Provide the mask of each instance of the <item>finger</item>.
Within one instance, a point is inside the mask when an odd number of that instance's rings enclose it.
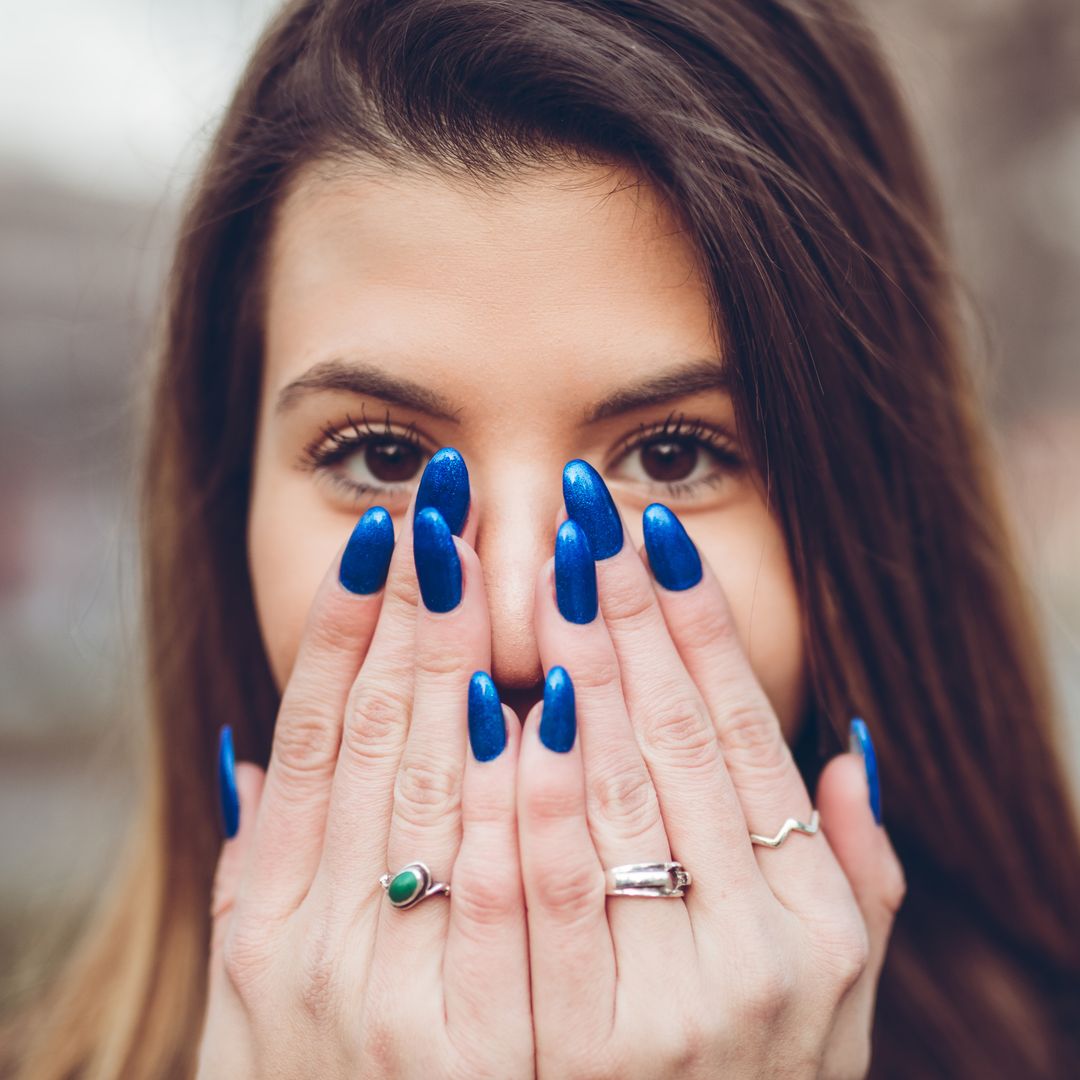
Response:
[[[453,869],[448,930],[443,968],[447,1024],[452,1037],[459,1045],[466,1040],[489,1037],[492,1018],[499,1017],[500,1036],[507,1045],[530,1047],[532,1040],[527,937],[516,828],[516,772],[521,733],[517,716],[507,707],[501,706],[494,682],[488,673],[478,670],[469,681],[468,720],[470,748],[464,774],[462,800],[462,840]]]
[[[413,555],[413,520],[420,500],[443,507],[456,521],[461,518],[462,484],[467,501],[466,535],[476,535],[474,501],[468,493],[468,476],[462,457],[449,446],[436,453],[428,463],[401,524],[386,579],[381,611],[365,659],[351,686],[344,712],[341,746],[334,774],[317,897],[327,891],[351,899],[343,918],[353,918],[357,899],[371,909],[382,894],[377,880],[385,867],[394,784],[407,737],[413,704],[416,625],[419,594]]]
[[[782,836],[789,818],[810,827],[813,804],[773,709],[742,648],[726,597],[708,563],[702,559],[674,512],[655,502],[643,514],[646,560],[652,570],[658,604],[686,668],[699,689],[716,726],[726,765],[737,791],[749,832],[772,840]],[[850,892],[821,828],[814,836],[790,830],[779,846],[754,845],[760,867],[775,895],[791,910],[805,914],[833,902],[850,901]]]
[[[557,666],[547,673],[543,702],[531,710],[522,732],[517,779],[519,846],[527,913],[534,1026],[537,1033],[537,1068],[542,1075],[545,1069],[540,1043],[557,1039],[563,1059],[573,1046],[595,1046],[596,1040],[609,1034],[613,1023],[616,976],[615,956],[606,911],[603,873],[586,822],[586,797],[580,744],[577,738],[573,683],[565,670]]]
[[[535,605],[538,646],[545,670],[561,662],[573,681],[586,788],[588,826],[604,870],[630,863],[667,862],[672,856],[652,779],[642,756],[627,711],[615,651],[603,619],[598,616],[595,565],[583,530],[575,521],[565,521],[556,534],[555,555],[538,574]],[[635,897],[610,897],[607,908],[620,982],[656,983],[675,964],[692,959],[690,927],[686,906],[676,900],[657,902]]]
[[[904,899],[906,888],[904,871],[885,830],[876,820],[872,808],[867,773],[861,753],[838,754],[824,768],[817,787],[817,805],[832,848],[852,888],[867,932],[868,956],[865,970],[838,1009],[829,1043],[839,1053],[851,1054],[853,1048],[863,1047],[868,1057],[877,989],[896,915]]]
[[[853,752],[837,755],[827,763],[818,782],[817,801],[822,823],[833,851],[851,887],[868,931],[870,942],[869,969],[875,982],[881,968],[894,921],[906,891],[905,877],[902,866],[883,826],[876,822],[871,803],[863,754]]]
[[[230,790],[222,792],[222,804],[236,807],[237,828],[223,842],[212,885],[210,912],[212,924],[210,952],[210,966],[216,969],[220,964],[221,948],[231,912],[234,906],[245,862],[249,855],[265,779],[264,770],[253,763],[232,761],[231,731],[225,728],[222,734],[219,756],[225,778],[223,784]]]
[[[743,811],[721,754],[713,721],[671,638],[646,569],[632,547],[625,544],[622,521],[601,477],[588,463],[576,459],[564,468],[564,495],[569,515],[584,527],[594,554],[602,612],[616,653],[628,711],[659,800],[673,857],[683,863],[695,879],[686,899],[692,916],[696,906],[711,908],[724,903],[728,908],[736,896],[745,901],[766,888],[748,841]]]
[[[343,708],[379,615],[382,599],[382,583],[393,547],[393,527],[388,512],[380,507],[372,507],[362,516],[321,583],[312,604],[292,672],[284,692],[278,714],[250,866],[252,878],[251,901],[278,913],[294,910],[309,889],[320,855],[332,777],[338,755]]]
[[[490,667],[490,624],[482,571],[476,553],[462,540],[454,538],[440,512],[430,506],[417,512],[413,531],[414,559],[422,600],[417,612],[413,711],[395,785],[385,867],[392,876],[412,862],[426,863],[434,881],[449,881],[461,839],[461,793],[465,761],[469,681],[474,671]],[[404,911],[382,902],[375,961],[425,956],[440,966],[450,916],[447,901],[436,897]]]

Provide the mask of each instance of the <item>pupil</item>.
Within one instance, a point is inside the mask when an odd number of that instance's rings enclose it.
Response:
[[[642,463],[646,473],[653,480],[668,482],[682,480],[691,474],[697,462],[697,445],[690,443],[665,440],[645,444],[641,446]]]
[[[407,481],[414,477],[419,467],[420,448],[396,439],[380,442],[371,442],[365,449],[365,463],[372,475],[382,482],[391,483]]]

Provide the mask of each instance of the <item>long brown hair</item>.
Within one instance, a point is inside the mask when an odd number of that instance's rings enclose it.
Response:
[[[219,847],[213,768],[218,725],[233,723],[240,757],[267,761],[277,702],[253,606],[244,544],[261,361],[261,271],[275,206],[300,165],[318,159],[449,173],[494,185],[520,169],[565,159],[630,165],[668,200],[697,252],[732,372],[736,413],[784,528],[801,596],[813,691],[798,760],[811,785],[855,713],[871,724],[885,778],[885,823],[906,870],[908,887],[880,985],[872,1076],[1061,1077],[1076,1063],[1080,977],[1080,842],[1073,805],[1054,751],[1054,704],[1000,501],[937,206],[921,154],[874,43],[848,3],[832,0],[298,0],[279,12],[253,53],[186,206],[161,323],[144,449],[145,631],[154,737],[147,790],[127,862],[77,955],[42,1003],[21,1049],[26,1076],[186,1076],[192,1069],[204,1006],[210,882]]]

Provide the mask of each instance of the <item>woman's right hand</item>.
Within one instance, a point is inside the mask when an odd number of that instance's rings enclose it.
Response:
[[[479,561],[468,539],[454,538],[439,512],[424,507],[415,516],[415,497],[399,535],[383,588],[357,593],[342,586],[337,560],[319,587],[279,710],[268,769],[241,762],[235,770],[240,806],[239,831],[223,845],[215,879],[208,1005],[199,1051],[199,1078],[236,1077],[533,1077],[534,1071],[525,916],[515,828],[515,772],[521,728],[512,711],[499,706],[493,683],[478,676],[476,692],[488,691],[487,755],[505,739],[503,751],[484,761],[468,750],[467,729],[482,720],[483,709],[467,715],[471,675],[491,669],[489,616]],[[428,863],[435,881],[453,881],[452,898],[432,895],[410,909],[393,908],[378,878],[416,860]],[[365,516],[378,544],[393,540],[392,524],[376,510]],[[364,540],[359,527],[345,550],[346,567]],[[459,468],[445,449],[427,468]],[[462,536],[476,535],[472,512]],[[460,600],[453,580],[460,565]]]

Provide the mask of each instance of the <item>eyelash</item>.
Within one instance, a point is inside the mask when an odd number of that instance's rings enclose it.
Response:
[[[393,428],[388,411],[381,430],[368,421],[365,410],[361,406],[361,420],[346,413],[344,423],[338,427],[327,425],[321,428],[318,436],[305,446],[301,454],[300,466],[310,472],[323,474],[351,498],[376,493],[384,498],[409,490],[411,483],[374,486],[349,480],[333,472],[333,466],[373,441],[402,442],[422,452],[423,441],[417,433],[415,422],[403,428]],[[728,433],[700,418],[687,418],[685,414],[672,412],[663,421],[639,425],[637,430],[619,441],[606,467],[610,468],[636,450],[662,438],[696,441],[718,462],[717,472],[688,483],[683,481],[651,482],[650,487],[671,497],[681,498],[696,492],[702,487],[716,487],[723,475],[740,471],[745,464]]]

